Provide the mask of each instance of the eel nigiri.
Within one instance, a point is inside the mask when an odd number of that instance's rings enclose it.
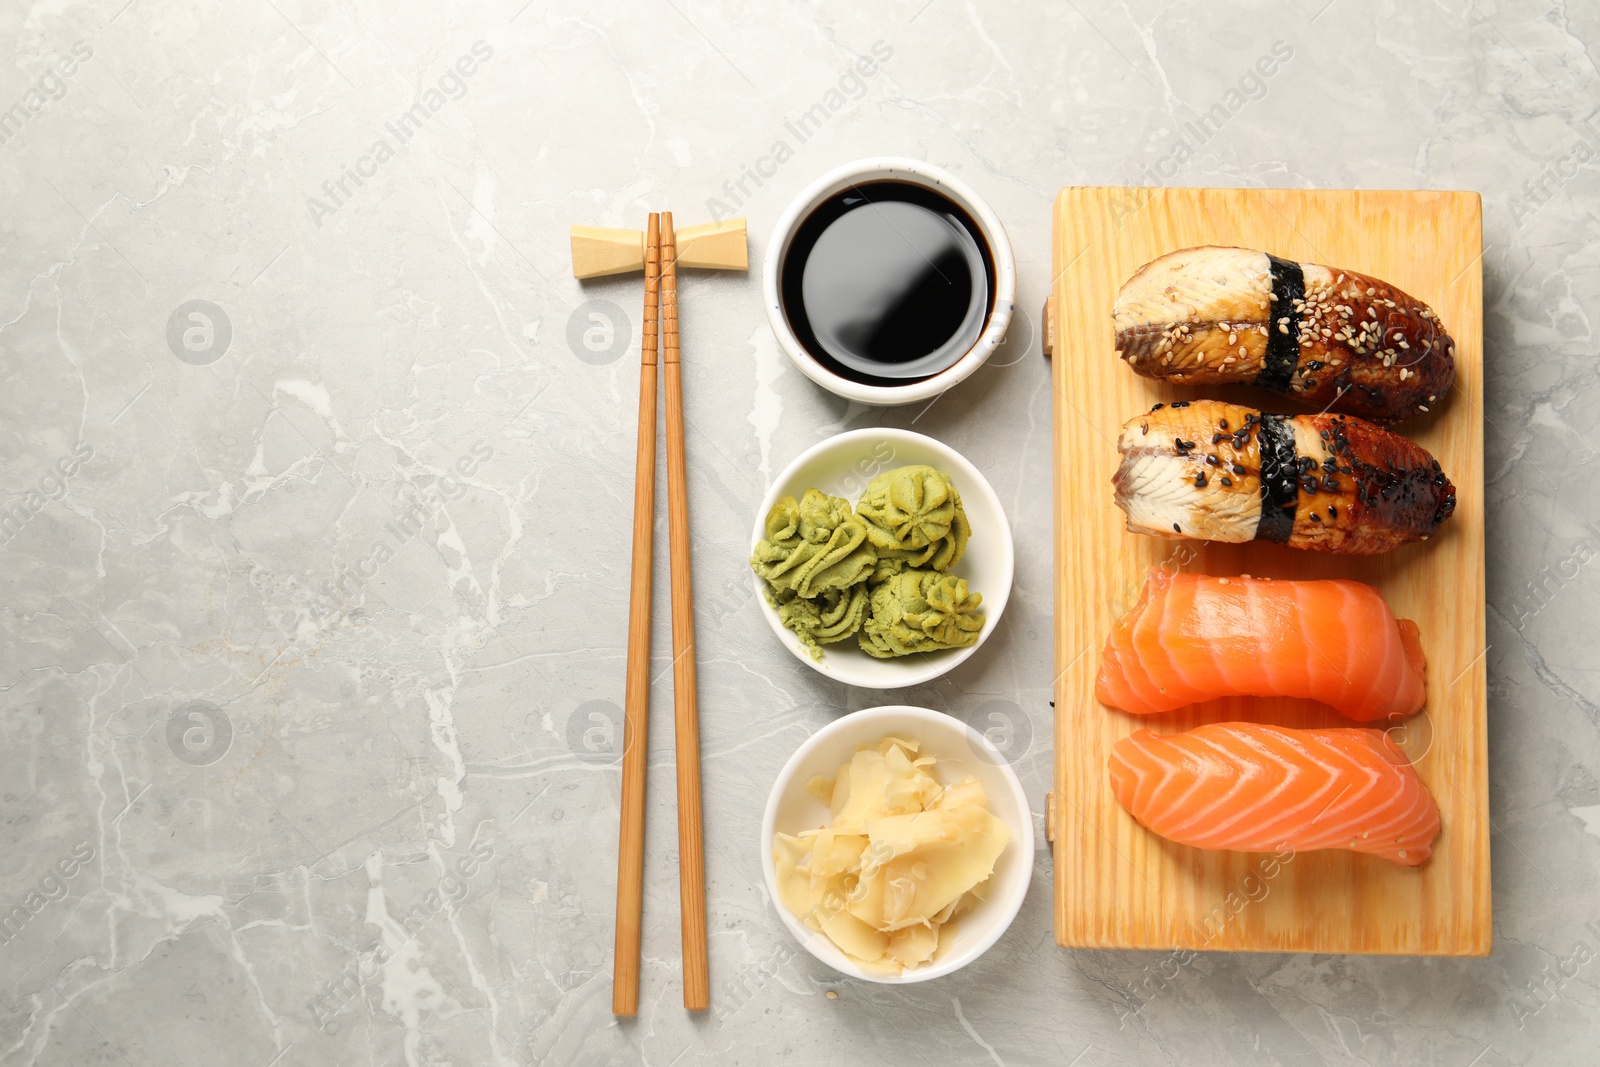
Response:
[[[1196,847],[1250,852],[1339,848],[1374,855],[1407,867],[1425,863],[1441,825],[1436,803],[1399,746],[1382,730],[1356,728],[1297,730],[1241,722],[1213,723],[1176,735],[1157,735],[1143,728],[1117,742],[1108,761],[1112,788],[1118,801],[1143,826],[1168,840]]]
[[[1190,384],[1244,383],[1283,393],[1315,406],[1387,422],[1425,412],[1448,393],[1454,379],[1454,342],[1433,309],[1384,281],[1348,270],[1281,259],[1268,253],[1240,248],[1208,246],[1175,251],[1148,263],[1123,285],[1114,306],[1115,343],[1120,355],[1142,376]]]
[[[1397,720],[1420,710],[1425,702],[1425,657],[1416,623],[1396,618],[1378,590],[1350,579],[1301,581],[1197,575],[1152,568],[1137,604],[1116,622],[1104,645],[1095,696],[1105,705],[1135,714],[1155,714],[1224,696],[1283,696],[1315,699],[1358,721]]]
[[[1122,460],[1113,478],[1116,504],[1127,514],[1127,528],[1134,533],[1229,542],[1273,541],[1293,547],[1348,554],[1376,554],[1431,536],[1456,508],[1456,489],[1430,453],[1407,439],[1356,417],[1323,413],[1288,417],[1220,401],[1163,403],[1124,424],[1117,444]]]

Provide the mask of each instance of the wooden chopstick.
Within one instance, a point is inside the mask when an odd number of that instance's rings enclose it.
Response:
[[[660,294],[666,398],[667,465],[677,778],[681,924],[685,1008],[702,1011],[710,1006],[704,874],[699,735],[698,730],[685,441],[676,288],[676,240],[670,211],[661,214],[661,275]]]
[[[654,523],[658,354],[657,337],[661,244],[660,215],[650,213],[646,249],[631,583],[626,675],[613,992],[613,1013],[622,1016],[634,1016],[638,1006],[644,851],[645,785],[647,755],[653,537]]]

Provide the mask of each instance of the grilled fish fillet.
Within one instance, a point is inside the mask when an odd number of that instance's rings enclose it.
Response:
[[[1207,246],[1172,252],[1145,265],[1122,286],[1114,306],[1115,343],[1120,355],[1142,376],[1190,384],[1248,383],[1295,397],[1307,404],[1386,423],[1427,411],[1452,387],[1454,342],[1433,309],[1385,282],[1353,271],[1280,259],[1267,253],[1240,248]]]
[[[1427,450],[1398,435],[1352,416],[1329,414],[1290,416],[1266,414],[1245,406],[1210,400],[1160,405],[1124,424],[1117,445],[1123,459],[1113,479],[1116,503],[1126,513],[1128,530],[1158,536],[1229,542],[1272,541],[1299,548],[1349,554],[1377,554],[1430,536],[1455,509],[1456,490]]]

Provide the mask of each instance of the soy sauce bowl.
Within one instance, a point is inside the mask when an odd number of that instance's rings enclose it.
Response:
[[[919,685],[947,673],[974,655],[996,629],[1009,599],[1015,564],[1014,547],[1010,526],[997,495],[979,470],[956,450],[930,437],[907,430],[874,427],[842,433],[813,446],[790,463],[774,481],[756,513],[751,550],[764,538],[766,517],[782,497],[801,498],[808,487],[857,503],[873,476],[903,466],[923,463],[947,474],[961,496],[972,530],[966,551],[950,573],[967,581],[970,591],[983,595],[980,610],[986,618],[975,645],[880,660],[861,650],[855,636],[824,646],[821,658],[816,660],[795,634],[785,626],[767,598],[765,581],[752,573],[753,588],[762,612],[777,638],[798,660],[827,677],[860,688],[891,689]]]
[[[996,213],[968,186],[954,175],[923,161],[902,157],[875,157],[848,163],[818,178],[794,200],[779,219],[764,262],[763,290],[769,322],[776,338],[797,368],[818,385],[847,399],[880,407],[927,401],[973,375],[1003,341],[1013,314],[1016,291],[1016,269],[1012,247]],[[976,224],[993,264],[993,287],[987,316],[975,343],[952,364],[931,376],[909,380],[904,384],[871,384],[841,375],[818,359],[803,344],[788,316],[782,295],[783,268],[798,231],[811,214],[836,195],[859,185],[890,180],[917,186],[950,200]]]

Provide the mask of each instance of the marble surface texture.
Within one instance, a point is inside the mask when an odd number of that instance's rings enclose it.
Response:
[[[714,0],[626,3],[10,0],[0,23],[0,495],[0,1065],[736,1063],[1588,1065],[1600,1056],[1600,683],[1595,329],[1600,303],[1600,6],[1555,0],[968,3],[952,0],[772,7]],[[746,586],[746,535],[768,480],[802,449],[840,430],[884,424],[926,430],[962,450],[994,483],[1016,530],[1018,569],[1011,605],[994,640],[948,677],[896,695],[1002,731],[1026,790],[1041,807],[1051,768],[1050,389],[1038,342],[1052,194],[1066,183],[1477,189],[1484,194],[1494,954],[1475,961],[1214,954],[1161,978],[1158,953],[1063,952],[1051,938],[1050,856],[1039,846],[1031,895],[1005,939],[961,975],[911,988],[846,981],[797,950],[763,888],[756,836],[773,776],[809,731],[882,695],[830,684],[778,648]],[[881,410],[844,403],[804,380],[777,349],[762,312],[760,271],[685,279],[684,341],[698,619],[713,1012],[693,1018],[681,1010],[666,614],[657,612],[642,1008],[624,1024],[609,1012],[636,374],[638,281],[573,282],[568,225],[639,226],[648,209],[674,208],[681,225],[732,212],[748,215],[755,259],[789,198],[821,171],[868,154],[908,154],[947,166],[991,201],[1017,247],[1020,319],[993,363],[928,409]],[[1203,139],[1184,125],[1221,103],[1229,118]],[[1278,42],[1292,54],[1267,79],[1251,73]],[[827,117],[798,139],[788,123],[821,104]],[[666,598],[665,521],[658,529],[657,597]]]

